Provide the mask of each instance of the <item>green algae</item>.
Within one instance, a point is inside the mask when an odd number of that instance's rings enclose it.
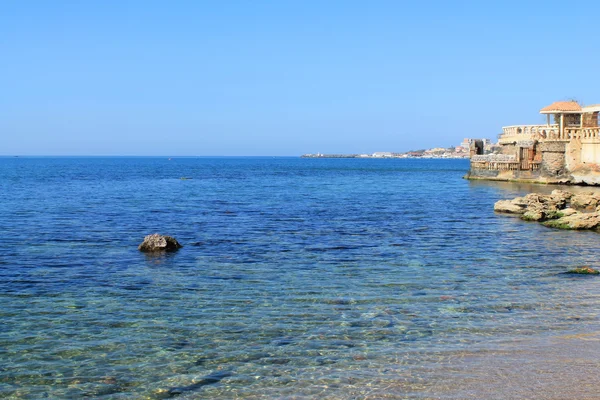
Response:
[[[557,220],[548,220],[542,223],[544,226],[552,228],[569,230],[573,229],[569,224],[564,222],[559,219]]]
[[[596,275],[600,274],[600,272],[599,271],[595,269],[590,267],[584,266],[585,267],[580,267],[572,269],[566,272],[569,274],[577,274],[592,275]]]
[[[564,213],[560,211],[550,211],[546,213],[545,214],[545,219],[548,220],[553,220],[558,219],[564,217]]]

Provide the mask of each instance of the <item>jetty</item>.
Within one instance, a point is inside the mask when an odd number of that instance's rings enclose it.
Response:
[[[482,141],[474,140],[470,146],[470,170],[464,178],[507,181],[525,181],[543,183],[600,185],[600,125],[599,120],[600,104],[584,106],[575,101],[559,101],[541,109],[540,113],[546,116],[546,124],[538,125],[516,125],[503,127],[498,139],[497,152],[485,155]]]

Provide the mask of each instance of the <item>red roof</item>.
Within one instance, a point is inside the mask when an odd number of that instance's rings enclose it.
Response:
[[[582,112],[582,108],[577,102],[573,100],[574,101],[563,101],[555,102],[548,106],[541,109],[539,113],[550,114],[554,113],[577,112]]]

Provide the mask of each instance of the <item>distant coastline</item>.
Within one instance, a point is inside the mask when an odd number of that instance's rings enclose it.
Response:
[[[466,138],[458,145],[445,148],[441,147],[419,150],[412,150],[404,153],[388,152],[377,152],[370,154],[365,153],[361,154],[326,154],[318,153],[301,155],[301,158],[363,158],[367,159],[376,158],[425,158],[429,159],[433,158],[452,159],[469,159],[471,146],[475,139]],[[481,139],[486,151],[491,151],[491,147],[495,146],[490,139]]]
[[[377,152],[370,154],[325,154],[319,153],[302,155],[301,158],[359,158],[363,159],[398,158],[422,158],[465,159],[469,158],[468,148],[463,148],[461,145],[456,147],[448,148],[438,148],[423,150],[411,151],[403,153],[383,152]]]
[[[429,159],[433,158],[452,159],[468,159],[470,156],[470,147],[473,140],[466,138],[458,145],[445,148],[440,147],[418,150],[412,150],[404,153],[390,152],[377,152],[370,154],[365,153],[361,154],[325,154],[321,153],[307,154],[302,155],[301,158],[362,158],[366,159],[379,158],[425,158]],[[487,145],[491,145],[491,141],[488,139],[484,140]]]
[[[424,158],[428,159],[432,158],[455,159],[467,159],[470,157],[466,155],[454,153],[446,154],[448,153],[440,154],[420,154],[398,153],[390,153],[391,155],[360,154],[325,154],[317,153],[315,154],[305,154],[300,157],[303,158],[358,158],[365,159],[398,158],[409,158],[413,159],[418,158]]]

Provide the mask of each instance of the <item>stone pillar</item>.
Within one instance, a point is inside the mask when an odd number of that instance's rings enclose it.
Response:
[[[560,123],[559,132],[559,136],[562,140],[563,136],[564,130],[564,114],[561,113],[560,116]]]

